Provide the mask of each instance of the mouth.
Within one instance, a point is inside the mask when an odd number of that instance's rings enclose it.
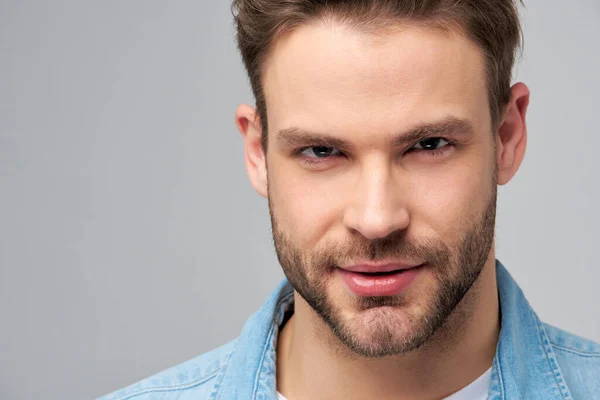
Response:
[[[339,273],[347,288],[354,294],[361,297],[382,296],[391,296],[398,295],[408,287],[422,271],[426,265],[422,264],[413,267],[396,269],[386,268],[380,268],[381,270],[359,270],[354,271],[346,269],[338,269]]]
[[[365,272],[355,271],[355,273],[367,276],[391,276],[396,274],[400,274],[410,270],[411,269],[398,269],[400,270],[385,271]]]
[[[363,262],[352,265],[341,266],[342,269],[353,272],[369,275],[383,274],[396,273],[422,266],[422,263],[411,262],[399,260],[386,260],[388,261],[372,262]]]

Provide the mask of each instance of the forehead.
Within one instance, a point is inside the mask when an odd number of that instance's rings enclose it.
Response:
[[[302,26],[280,37],[275,43],[264,65],[263,82],[270,126],[278,129],[293,126],[342,133],[374,132],[400,129],[450,115],[471,120],[475,125],[489,123],[489,110],[483,57],[477,46],[457,32],[443,32],[438,29],[411,24],[375,33],[365,33],[335,22],[319,22]]]

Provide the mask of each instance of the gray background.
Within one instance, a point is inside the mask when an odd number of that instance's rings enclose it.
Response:
[[[96,397],[192,357],[236,336],[248,315],[257,309],[282,276],[272,249],[266,201],[252,191],[243,169],[242,142],[232,120],[237,103],[253,101],[234,45],[228,1],[106,1],[59,0],[49,1],[1,0],[0,9],[0,399],[80,399]],[[498,257],[508,266],[544,320],[600,342],[597,236],[600,219],[598,100],[600,89],[600,7],[597,0],[531,0],[523,13],[527,47],[516,73],[533,91],[529,117],[529,144],[526,160],[512,184],[501,189],[498,219]]]

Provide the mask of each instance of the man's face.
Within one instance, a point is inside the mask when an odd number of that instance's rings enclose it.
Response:
[[[449,35],[425,27],[407,26],[370,35],[334,23],[306,25],[279,39],[264,66],[264,87],[268,113],[269,141],[267,153],[268,193],[274,237],[279,261],[292,285],[346,346],[359,355],[373,357],[405,353],[424,344],[445,321],[475,281],[489,256],[493,239],[496,193],[495,154],[483,58],[476,46],[458,34]],[[375,270],[417,267],[411,270],[371,274]]]

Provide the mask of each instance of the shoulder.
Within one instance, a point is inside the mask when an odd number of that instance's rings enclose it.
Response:
[[[596,398],[594,397],[584,397],[590,395],[597,396],[600,391],[600,344],[594,342],[583,338],[548,324],[544,324],[545,329],[551,346],[554,352],[561,371],[567,384],[575,398]]]
[[[596,364],[600,367],[600,344],[594,342],[563,330],[548,324],[544,324],[544,327],[548,335],[548,338],[556,354],[561,355],[567,359],[579,362],[586,360]]]
[[[215,387],[218,374],[226,364],[237,340],[235,340],[183,363],[140,381],[134,384],[98,399],[99,400],[145,400],[149,399],[158,400],[183,399],[191,398],[200,400],[209,398]]]

